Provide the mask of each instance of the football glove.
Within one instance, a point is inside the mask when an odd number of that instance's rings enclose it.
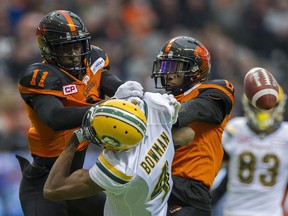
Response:
[[[178,117],[178,113],[181,107],[181,105],[175,98],[172,94],[163,94],[168,100],[170,105],[174,106],[174,113],[172,117],[172,122],[173,124],[176,123]]]
[[[143,88],[141,84],[135,81],[128,81],[126,82],[120,86],[118,88],[113,98],[121,99],[125,99],[131,97],[138,97],[142,98],[143,96]]]

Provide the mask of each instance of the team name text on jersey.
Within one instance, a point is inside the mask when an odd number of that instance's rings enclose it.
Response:
[[[169,138],[165,132],[163,131],[160,136],[150,149],[148,151],[146,155],[140,165],[145,171],[148,175],[149,175],[156,164],[161,158],[165,152],[170,141]]]

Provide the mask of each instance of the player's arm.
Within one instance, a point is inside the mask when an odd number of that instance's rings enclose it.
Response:
[[[28,100],[30,105],[41,119],[44,122],[51,128],[56,131],[71,129],[76,128],[81,126],[83,118],[86,112],[91,106],[83,107],[64,107],[60,99],[55,96],[51,95],[42,95],[38,94]],[[140,97],[144,94],[142,90],[143,88],[139,83],[132,81],[128,81],[118,87],[115,95],[128,97],[135,96]]]
[[[189,127],[181,127],[175,128],[177,127],[172,127],[172,135],[174,146],[183,145],[185,146],[190,144],[193,140],[195,136],[195,133],[193,129]],[[181,104],[176,100],[172,94],[168,95],[169,94],[165,94],[161,96],[165,99],[167,104],[166,105],[168,109],[167,110],[170,115],[170,120],[173,125],[177,120],[179,111],[181,108]],[[161,105],[162,105],[166,104],[160,100],[162,99],[157,100],[157,96],[155,94],[154,96],[156,100],[156,103],[161,103]],[[160,108],[161,112],[165,111],[164,110],[163,107]]]
[[[30,100],[30,104],[34,110],[41,119],[44,122],[51,128],[55,131],[65,130],[70,129],[76,128],[81,126],[83,117],[90,106],[86,107],[64,107],[60,99],[54,96],[50,95],[36,95]]]
[[[45,183],[44,187],[43,194],[46,199],[56,201],[61,200],[65,200],[76,199],[90,196],[95,194],[100,191],[103,191],[103,189],[90,179],[89,170],[81,169],[77,170],[70,175],[69,174],[71,164],[75,153],[79,144],[79,141],[76,134],[75,135],[75,131],[68,144],[64,150],[60,155],[54,164]]]
[[[181,126],[179,127],[186,126],[192,122],[205,122],[215,124],[221,124],[226,115],[230,113],[232,109],[233,104],[230,98],[223,92],[217,89],[210,88],[204,91],[199,94],[199,96],[191,100],[186,101],[182,105],[178,115],[178,120],[175,126]]]
[[[123,83],[118,77],[108,71],[103,71],[101,75],[100,88],[100,92],[104,93],[103,94],[108,96],[111,97],[114,95],[120,85],[124,84]]]
[[[193,129],[189,127],[182,127],[178,128],[172,128],[172,132],[174,145],[183,145],[185,146],[190,144],[193,140],[195,136],[195,133]]]

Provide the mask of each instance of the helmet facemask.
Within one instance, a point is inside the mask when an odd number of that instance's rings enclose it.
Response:
[[[78,40],[80,41],[65,43],[61,43],[59,44],[55,43],[54,45],[50,45],[50,49],[51,57],[53,61],[58,66],[71,74],[76,77],[78,76],[80,72],[85,72],[86,67],[90,65],[90,57],[89,55],[91,50],[90,49],[90,41],[88,40]],[[80,52],[74,51],[72,51],[76,49],[76,50],[80,50]]]

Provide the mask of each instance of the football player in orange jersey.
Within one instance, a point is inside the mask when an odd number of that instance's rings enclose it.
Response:
[[[17,155],[23,174],[19,194],[21,204],[24,214],[28,216],[36,216],[91,215],[102,215],[105,199],[105,194],[73,201],[52,202],[44,199],[43,194],[43,186],[52,166],[70,139],[74,130],[81,126],[82,120],[85,113],[93,104],[107,96],[111,97],[115,94],[119,98],[129,96],[142,96],[142,88],[140,84],[132,81],[124,83],[109,71],[109,59],[105,52],[98,47],[90,45],[90,35],[79,16],[69,11],[57,10],[49,13],[41,19],[36,31],[36,39],[43,61],[28,66],[20,75],[18,88],[25,105],[31,124],[28,134],[29,147],[33,160],[32,164],[26,159]],[[71,172],[82,167],[88,143],[86,140],[79,145],[71,167]],[[117,95],[117,89],[122,88],[121,95]]]
[[[182,105],[175,127],[190,126],[195,132],[195,139],[187,146],[180,146],[176,150],[172,166],[173,187],[169,202],[170,209],[167,215],[180,216],[188,215],[207,216],[211,216],[211,202],[210,189],[216,175],[220,168],[223,155],[223,150],[221,141],[224,128],[230,116],[234,103],[234,89],[232,84],[226,80],[221,79],[217,80],[208,80],[211,66],[210,59],[210,53],[201,42],[193,38],[184,36],[180,36],[171,39],[164,44],[154,62],[152,74],[152,78],[154,78],[156,88],[165,88],[166,91],[173,94]]]

